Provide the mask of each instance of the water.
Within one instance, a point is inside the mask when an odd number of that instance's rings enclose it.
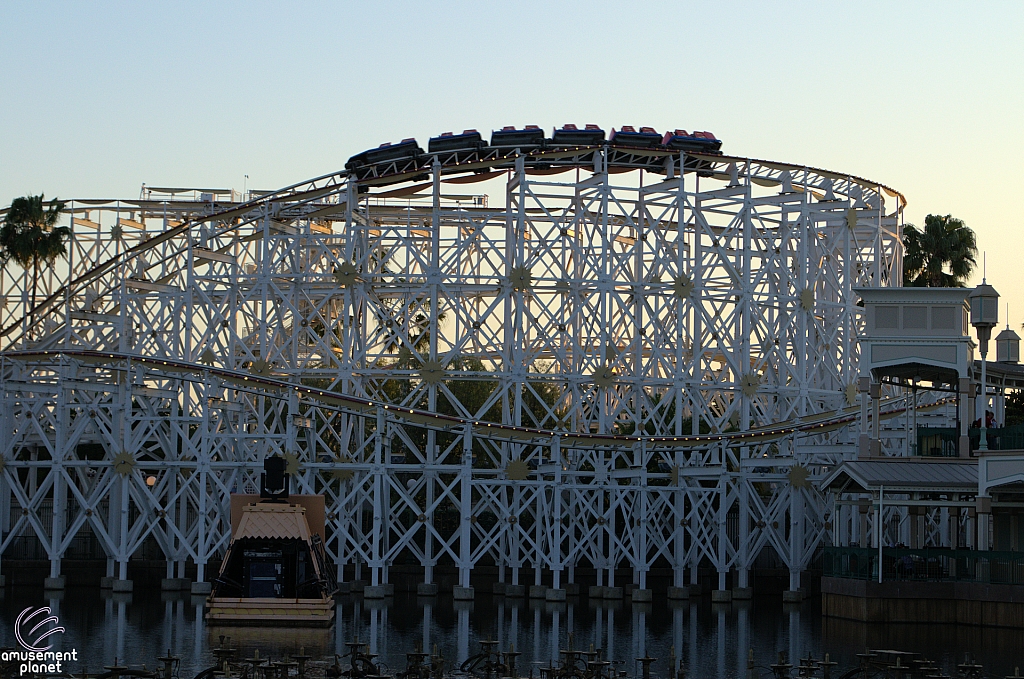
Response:
[[[673,603],[661,597],[652,604],[579,600],[565,604],[507,599],[480,593],[474,603],[453,602],[449,597],[424,598],[405,593],[384,601],[365,601],[356,594],[338,598],[338,623],[329,630],[290,630],[259,628],[210,629],[202,620],[202,598],[147,589],[126,596],[92,588],[70,589],[57,599],[39,589],[21,587],[7,590],[0,604],[0,643],[15,648],[14,620],[25,607],[50,606],[67,632],[55,636],[54,650],[76,650],[80,661],[66,669],[96,671],[116,658],[130,666],[154,668],[167,649],[182,658],[180,677],[189,678],[215,662],[211,650],[221,634],[229,635],[240,656],[251,657],[258,648],[261,658],[296,652],[301,645],[313,657],[330,658],[348,641],[364,641],[393,672],[405,668],[405,653],[418,646],[441,652],[451,667],[479,650],[479,640],[497,639],[503,651],[513,645],[521,654],[517,668],[525,675],[558,658],[558,649],[568,647],[571,632],[575,648],[599,648],[631,675],[640,674],[634,659],[646,655],[658,658],[651,673],[666,677],[673,656],[696,677],[746,677],[748,649],[753,649],[756,664],[765,670],[783,650],[793,659],[828,652],[841,670],[852,668],[865,648],[894,648],[922,653],[952,675],[966,652],[972,652],[992,675],[1005,676],[1024,664],[1024,629],[975,628],[946,625],[872,625],[821,618],[816,599],[785,606],[774,597],[756,597],[753,601],[713,604],[706,598]]]

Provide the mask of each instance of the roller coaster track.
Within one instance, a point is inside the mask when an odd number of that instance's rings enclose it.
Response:
[[[475,435],[498,441],[534,442],[545,443],[557,438],[564,446],[605,446],[628,447],[642,441],[651,447],[675,449],[703,448],[716,443],[751,445],[767,443],[795,436],[827,433],[850,425],[858,420],[859,406],[852,406],[828,413],[821,413],[768,427],[756,428],[741,432],[728,432],[688,436],[647,436],[577,433],[524,427],[463,418],[430,411],[363,399],[327,390],[259,376],[246,372],[181,361],[114,352],[102,352],[83,350],[53,350],[49,351],[11,351],[0,353],[0,357],[27,362],[68,358],[95,365],[133,364],[146,366],[188,380],[197,380],[204,375],[214,376],[241,390],[294,393],[340,411],[365,416],[380,411],[393,418],[417,425],[442,430],[471,427]],[[879,420],[887,420],[904,414],[907,408],[897,407],[905,398],[897,397],[881,400]],[[918,413],[936,410],[955,402],[952,397],[917,406]]]
[[[166,242],[189,234],[201,224],[245,218],[233,226],[226,226],[216,235],[226,235],[247,222],[264,215],[284,216],[284,206],[289,207],[292,218],[318,218],[345,211],[346,202],[325,205],[316,200],[332,194],[339,194],[353,177],[350,171],[340,171],[295,184],[246,202],[191,219],[126,250],[117,257],[97,264],[54,292],[30,309],[26,315],[30,319],[39,319],[59,301],[78,291],[105,273]],[[897,214],[905,208],[907,201],[903,194],[885,185],[852,175],[842,175],[819,168],[763,160],[721,155],[687,154],[712,165],[711,175],[720,178],[728,173],[728,167],[737,163],[745,163],[752,181],[766,185],[781,184],[782,173],[789,173],[794,190],[816,191],[827,181],[831,189],[833,180],[844,180],[851,187],[869,188],[879,194],[883,191],[898,200]],[[547,167],[553,160],[566,169],[593,169],[593,162],[580,162],[574,159],[590,157],[603,147],[594,146],[567,150],[535,152],[525,157],[526,167]],[[458,179],[474,179],[483,172],[499,172],[514,168],[517,153],[483,161],[469,162],[454,161],[440,166],[441,175],[473,173]],[[416,167],[411,170],[399,171],[361,182],[362,186],[379,186],[405,182],[422,175],[429,167]],[[24,317],[0,329],[0,337],[6,337],[23,325]],[[670,151],[645,150],[643,156],[667,157],[673,155]],[[421,190],[429,186],[425,184],[416,188]],[[372,198],[376,194],[361,194]],[[122,201],[128,206],[133,201]]]

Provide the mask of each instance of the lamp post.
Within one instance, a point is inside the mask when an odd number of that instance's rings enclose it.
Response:
[[[1015,364],[1019,363],[1020,347],[1020,338],[1014,331],[1010,329],[1007,321],[1006,327],[996,338],[997,362]]]
[[[979,451],[988,451],[986,422],[987,406],[987,368],[986,364],[988,343],[992,329],[998,324],[998,303],[999,295],[993,287],[987,284],[983,277],[983,282],[973,290],[969,296],[971,311],[971,323],[977,332],[982,360],[981,377],[981,425]]]

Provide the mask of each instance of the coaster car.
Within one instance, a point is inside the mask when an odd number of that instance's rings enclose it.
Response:
[[[413,159],[423,154],[423,150],[414,138],[407,138],[396,144],[386,143],[377,147],[352,156],[345,164],[345,168],[350,170],[369,165],[374,165],[382,163]]]
[[[597,125],[589,124],[582,130],[571,124],[566,124],[560,129],[554,129],[550,145],[559,147],[590,146],[600,145],[604,143],[605,139],[605,132]]]
[[[454,134],[450,132],[446,132],[436,137],[430,138],[428,145],[428,152],[432,154],[459,151],[472,151],[481,149],[486,145],[479,132],[474,129],[469,129],[460,134]]]
[[[609,138],[609,142],[614,146],[622,146],[638,148],[655,148],[661,145],[662,137],[657,131],[650,127],[641,127],[640,131],[636,131],[632,126],[623,126],[617,132],[614,127]]]
[[[513,126],[507,126],[492,133],[490,145],[497,148],[517,148],[521,150],[540,148],[545,145],[544,131],[535,125],[527,125],[522,129],[518,129]]]
[[[687,133],[686,130],[677,129],[673,131],[666,132],[662,140],[661,145],[668,149],[706,153],[720,153],[721,143],[710,131]]]

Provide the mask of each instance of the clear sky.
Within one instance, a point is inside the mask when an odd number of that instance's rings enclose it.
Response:
[[[272,189],[341,168],[349,156],[379,143],[473,127],[485,132],[507,124],[553,126],[569,122],[713,130],[728,153],[800,163],[863,176],[902,190],[909,200],[907,220],[921,225],[927,213],[957,215],[978,233],[980,249],[988,251],[988,280],[1003,294],[1015,329],[1024,319],[1022,170],[1016,166],[1024,153],[1024,2],[557,2],[333,2],[329,3],[187,2],[5,2],[0,9],[0,205],[29,192],[63,197],[137,197],[141,184],[243,188]]]

